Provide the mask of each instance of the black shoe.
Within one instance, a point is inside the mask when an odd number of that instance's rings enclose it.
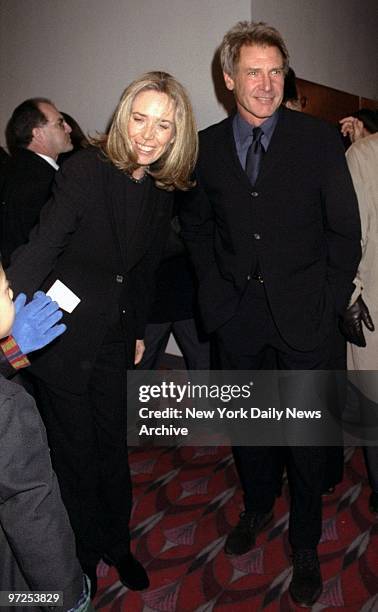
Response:
[[[149,579],[146,571],[139,561],[130,553],[129,553],[116,562],[114,562],[106,556],[104,559],[108,564],[115,566],[118,572],[120,580],[125,586],[131,590],[137,591],[146,589],[149,585]]]
[[[247,511],[241,513],[238,524],[234,527],[227,537],[225,544],[225,553],[233,555],[242,555],[249,551],[255,544],[257,534],[265,528],[273,517],[273,510],[271,510],[267,513],[263,513]]]
[[[369,508],[370,512],[378,516],[378,492],[375,492],[373,491],[370,496],[369,501]]]
[[[293,553],[293,573],[291,582],[289,586],[289,592],[294,602],[304,607],[311,607],[318,599],[322,592],[322,580],[319,562],[316,550],[310,549],[299,549]]]

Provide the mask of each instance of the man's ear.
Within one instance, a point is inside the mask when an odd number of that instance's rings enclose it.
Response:
[[[40,142],[42,134],[42,132],[41,127],[34,127],[32,130],[32,136],[33,136],[32,140],[35,142]]]
[[[225,84],[228,90],[233,91],[234,87],[234,81],[233,79],[228,73],[224,72],[223,73]]]

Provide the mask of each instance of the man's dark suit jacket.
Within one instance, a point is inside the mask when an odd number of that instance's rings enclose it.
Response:
[[[19,149],[10,159],[7,163],[5,176],[1,194],[2,208],[2,232],[0,248],[5,266],[9,265],[11,254],[18,246],[27,242],[31,230],[37,223],[42,206],[46,203],[51,194],[52,184],[55,177],[56,171],[47,161],[28,149]]]
[[[133,362],[136,338],[143,338],[154,282],[154,272],[168,236],[173,194],[155,187],[152,180],[148,178],[144,197],[134,228],[126,227],[126,236],[117,215],[121,207],[133,205],[124,201],[124,182],[130,179],[102,156],[98,149],[90,148],[79,152],[65,163],[57,175],[52,197],[42,211],[39,224],[32,232],[29,243],[20,249],[7,272],[16,294],[24,290],[31,296],[36,289],[48,290],[56,279],[60,280],[82,300],[73,312],[63,317],[68,329],[64,334],[35,357],[31,367],[31,372],[55,387],[78,393],[83,392],[86,388],[95,358],[108,330],[110,313],[119,307],[125,324],[129,363]]]
[[[284,340],[296,350],[312,350],[325,338],[337,314],[343,313],[353,289],[353,281],[360,257],[360,226],[357,202],[340,138],[335,129],[322,121],[281,107],[277,124],[255,185],[251,185],[238,159],[233,134],[231,117],[200,132],[200,152],[197,170],[198,188],[184,195],[182,203],[182,218],[183,236],[191,252],[200,280],[199,299],[205,325],[208,332],[214,331],[231,318],[236,311],[249,277],[259,263],[273,317]]]
[[[2,192],[3,185],[5,181],[5,177],[7,168],[10,161],[10,157],[2,147],[0,145],[0,195]]]

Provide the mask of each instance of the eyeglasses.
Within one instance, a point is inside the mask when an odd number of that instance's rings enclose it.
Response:
[[[55,121],[48,121],[44,124],[42,125],[47,125],[49,124],[60,129],[65,129],[65,125],[66,123],[63,117],[61,117],[57,120]]]
[[[52,124],[61,129],[65,129],[65,123],[66,123],[63,117],[62,117]]]

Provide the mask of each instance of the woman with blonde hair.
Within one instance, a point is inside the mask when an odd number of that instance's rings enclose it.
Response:
[[[114,114],[108,134],[103,134],[92,140],[92,146],[79,152],[65,163],[58,175],[52,197],[42,211],[39,225],[31,234],[29,243],[17,255],[8,271],[15,293],[21,288],[31,293],[40,287],[47,290],[58,280],[67,299],[74,297],[64,318],[68,332],[34,359],[31,368],[38,395],[38,402],[47,430],[53,463],[76,538],[78,556],[84,570],[91,579],[93,595],[96,589],[96,566],[101,557],[115,566],[124,585],[133,590],[145,589],[150,584],[145,570],[130,552],[129,523],[132,499],[126,440],[126,369],[139,362],[144,350],[143,335],[153,290],[153,277],[169,232],[173,190],[189,190],[197,153],[197,133],[192,109],[185,88],[166,72],[149,72],[131,83],[125,91]]]

